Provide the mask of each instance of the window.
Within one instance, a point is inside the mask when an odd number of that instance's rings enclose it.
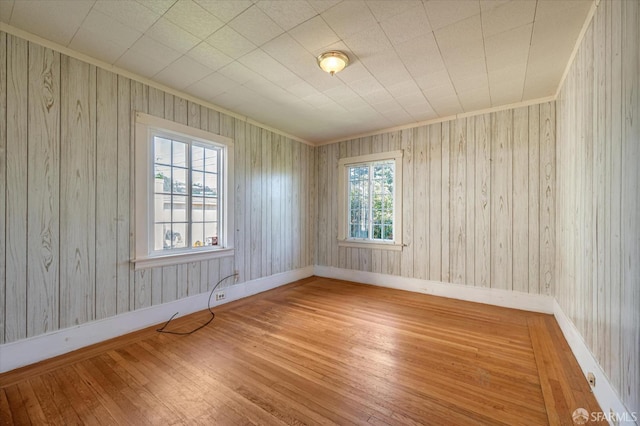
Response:
[[[233,254],[232,191],[233,144],[230,139],[207,132],[141,113],[136,113],[135,187],[136,247],[135,265],[136,269],[154,266],[174,264]]]
[[[401,250],[402,245],[401,206],[402,150],[384,153],[373,154],[341,159],[339,163],[340,172],[339,177],[339,245],[348,246],[362,246]]]

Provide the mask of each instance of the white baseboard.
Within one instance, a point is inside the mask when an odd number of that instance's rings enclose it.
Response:
[[[613,412],[618,420],[617,424],[635,424],[639,419],[640,413],[630,413],[626,408],[611,384],[608,378],[584,341],[581,335],[573,323],[563,311],[558,303],[554,298],[554,315],[570,348],[582,370],[586,380],[587,373],[590,372],[594,374],[596,381],[596,385],[593,389],[594,395],[603,412],[610,424],[616,424],[612,421],[611,414]]]
[[[529,311],[553,314],[554,310],[553,306],[554,298],[550,296],[526,293],[513,291],[439,282],[398,276],[315,265],[314,275],[328,278],[332,278],[398,289],[444,297]]]
[[[0,373],[5,372],[34,363],[109,339],[154,325],[163,323],[175,313],[179,312],[178,317],[207,309],[208,292],[159,305],[133,311],[96,321],[91,322],[18,341],[0,345]],[[226,297],[224,301],[217,302],[212,299],[211,306],[216,306],[266,291],[313,275],[313,266],[307,267],[265,277],[246,282],[225,287]]]

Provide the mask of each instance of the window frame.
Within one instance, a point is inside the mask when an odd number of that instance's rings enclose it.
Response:
[[[133,258],[134,270],[160,266],[167,266],[234,255],[234,143],[233,139],[140,112],[134,112],[135,131],[134,142],[135,146],[134,157],[134,180],[135,238]],[[182,142],[189,141],[189,147],[194,143],[219,148],[223,154],[220,162],[218,194],[221,206],[219,213],[219,233],[217,246],[192,247],[189,240],[189,247],[168,253],[154,250],[152,240],[154,220],[153,140],[154,136],[169,137]],[[188,227],[192,227],[193,224],[189,215]],[[191,174],[191,163],[187,172]],[[188,194],[191,201],[191,187]]]
[[[403,150],[393,151],[349,157],[340,159],[338,163],[339,170],[338,177],[338,245],[348,247],[371,248],[401,251],[403,246],[402,239],[402,166]],[[393,206],[393,241],[375,240],[371,238],[361,239],[348,237],[349,221],[348,201],[349,197],[349,181],[348,174],[349,166],[364,164],[370,164],[385,161],[394,161]]]

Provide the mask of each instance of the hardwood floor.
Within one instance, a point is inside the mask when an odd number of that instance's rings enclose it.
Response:
[[[437,425],[502,424],[572,424],[571,413],[580,406],[590,411],[600,411],[552,316],[502,308],[341,281],[312,277],[272,291],[217,307],[214,323],[190,336],[160,335],[150,328],[0,376],[0,424],[249,424],[266,425],[289,424],[433,424]],[[208,319],[204,311],[176,320],[173,329],[186,330]]]

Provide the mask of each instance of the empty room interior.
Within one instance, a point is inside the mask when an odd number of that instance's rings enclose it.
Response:
[[[639,424],[640,415],[640,0],[0,0],[0,424],[359,424],[510,425]]]

